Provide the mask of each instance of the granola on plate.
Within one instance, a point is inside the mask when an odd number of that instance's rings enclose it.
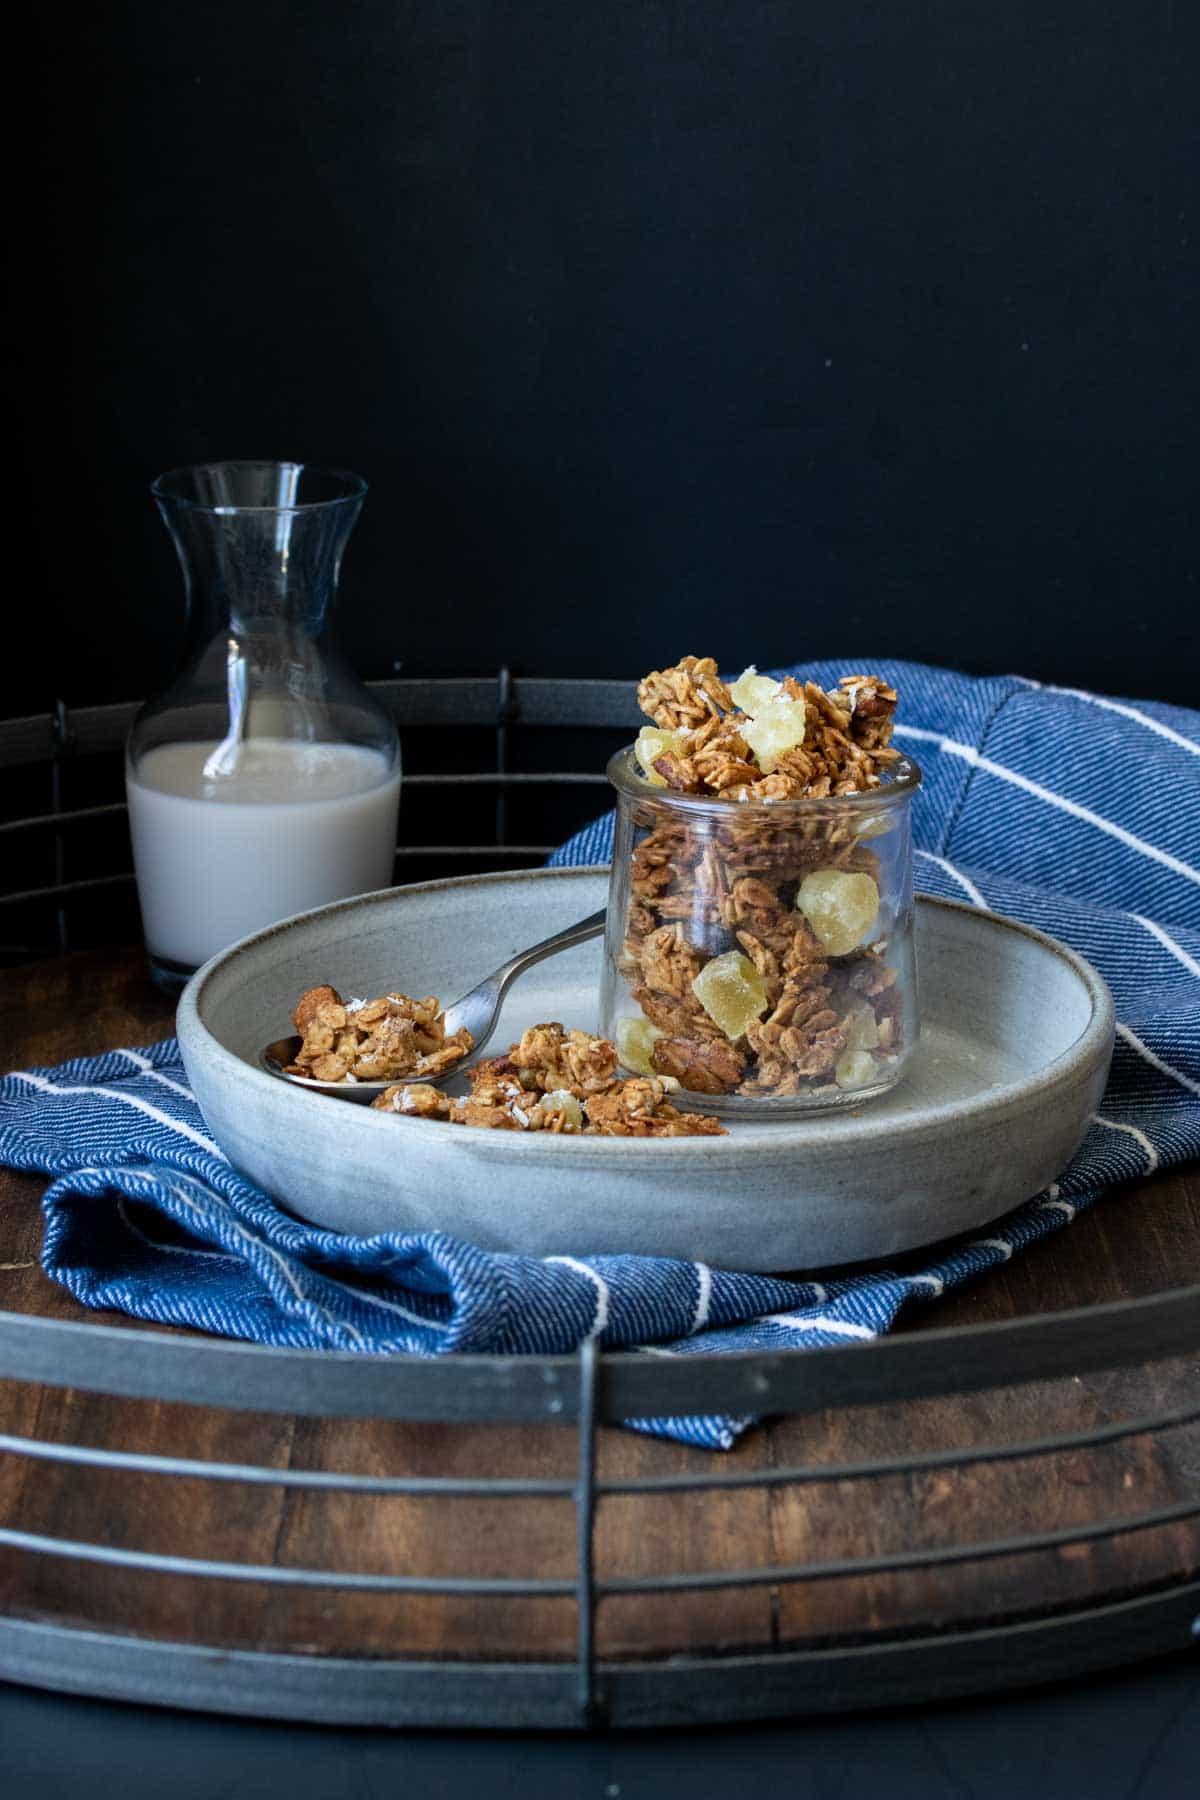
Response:
[[[415,999],[400,993],[390,993],[372,1000],[344,999],[329,985],[320,985],[304,992],[293,1013],[293,1025],[303,1041],[293,1063],[284,1069],[287,1074],[331,1083],[388,1080],[409,1076],[418,1081],[447,1073],[473,1049],[473,1038],[466,1028],[447,1035],[440,1001],[435,998]]]
[[[567,1135],[636,1137],[725,1136],[718,1119],[678,1109],[669,1098],[681,1085],[669,1075],[621,1079],[616,1047],[606,1040],[550,1022],[533,1026],[503,1054],[480,1061],[468,1070],[470,1093],[456,1098],[420,1082],[392,1084],[371,1104],[378,1110],[482,1128]]]

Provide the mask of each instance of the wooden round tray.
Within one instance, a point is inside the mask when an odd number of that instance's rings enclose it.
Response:
[[[571,1496],[357,1494],[78,1467],[0,1453],[0,1613],[1,1673],[53,1686],[274,1715],[379,1722],[558,1724],[742,1716],[864,1703],[862,1682],[839,1678],[865,1649],[895,1648],[907,1671],[878,1698],[913,1698],[1026,1681],[1065,1664],[1026,1653],[1025,1625],[1060,1620],[1080,1669],[1186,1643],[1197,1603],[1200,1521],[1194,1508],[1200,1425],[1189,1423],[1018,1458],[867,1477],[768,1484],[773,1469],[847,1464],[1003,1442],[1061,1438],[1199,1403],[1194,1355],[992,1389],[772,1419],[723,1458],[622,1429],[598,1429],[595,1470],[601,1483],[742,1471],[747,1486],[695,1492],[646,1491],[601,1497],[593,1526],[597,1578],[707,1570],[758,1574],[757,1581],[699,1590],[608,1594],[594,1617],[595,1683],[573,1712],[553,1671],[572,1671],[580,1648],[574,1596],[347,1591],[116,1567],[32,1552],[11,1542],[25,1534],[257,1565],[451,1577],[576,1577],[577,1519]],[[1,1382],[0,1430],[11,1436],[280,1468],[574,1482],[578,1434],[558,1425],[452,1424],[259,1413]],[[1070,1228],[905,1323],[908,1333],[1130,1299],[1200,1281],[1200,1179],[1188,1171],[1115,1192]],[[149,985],[138,950],[75,953],[0,976],[4,1066],[11,1069],[153,1040],[171,1030],[171,1006]],[[39,1320],[129,1322],[86,1312],[39,1270],[41,1181],[0,1170],[0,1308]],[[764,1582],[762,1569],[1046,1534],[1068,1541],[924,1567]],[[718,1671],[686,1701],[637,1699],[631,1669]],[[508,1670],[507,1696],[482,1709],[455,1705],[451,1675],[465,1667]],[[295,1671],[350,1663],[352,1679],[317,1700]],[[1102,1522],[1165,1512],[1169,1523],[1088,1537]],[[204,1651],[172,1672],[166,1645]],[[51,1654],[61,1631],[72,1633],[74,1661]],[[413,1677],[401,1696],[393,1672],[401,1664]],[[972,1656],[978,1634],[987,1632],[988,1656]]]

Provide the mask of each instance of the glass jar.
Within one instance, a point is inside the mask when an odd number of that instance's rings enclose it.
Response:
[[[173,992],[204,961],[234,940],[299,911],[392,883],[401,774],[398,737],[390,717],[344,663],[333,642],[331,622],[342,555],[367,489],[359,476],[286,462],[225,462],[177,470],[156,479],[151,489],[181,561],[188,612],[188,635],[177,675],[138,713],[127,744],[126,781],[137,884],[151,971],[158,984]]]
[[[618,801],[600,1005],[600,1033],[616,1042],[625,1069],[677,1077],[681,1100],[723,1116],[786,1116],[874,1099],[897,1083],[917,1040],[919,1025],[914,951],[910,806],[922,778],[915,764],[902,759],[878,788],[843,796],[752,803],[683,794],[650,785],[627,748],[607,765]]]

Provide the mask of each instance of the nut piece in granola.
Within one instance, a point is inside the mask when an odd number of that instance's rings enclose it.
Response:
[[[726,1038],[732,1041],[742,1038],[751,1023],[761,1018],[769,1003],[765,982],[754,962],[739,950],[731,950],[710,960],[692,982],[692,991]]]
[[[898,698],[896,690],[877,677],[866,675],[850,675],[842,678],[838,686],[845,694],[851,706],[850,732],[855,742],[865,748],[878,750],[887,747],[891,736],[893,718]]]
[[[745,1073],[746,1058],[734,1045],[720,1037],[701,1041],[686,1036],[672,1037],[660,1035],[651,1052],[652,1073],[675,1079],[681,1087],[693,1092],[716,1094],[729,1092],[738,1086]]]
[[[873,926],[879,913],[880,897],[878,886],[871,876],[863,872],[851,872],[835,868],[815,870],[804,878],[797,893],[796,905],[806,918],[827,954],[831,956],[845,956],[862,944]]]

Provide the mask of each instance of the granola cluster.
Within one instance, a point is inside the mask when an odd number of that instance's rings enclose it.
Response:
[[[294,1027],[303,1040],[294,1062],[284,1070],[289,1074],[332,1083],[387,1080],[410,1076],[417,1080],[444,1075],[473,1049],[472,1035],[464,1028],[448,1036],[440,1002],[434,997],[416,999],[394,992],[372,1000],[344,999],[329,985],[320,985],[304,992],[293,1014]]]
[[[788,677],[778,682],[750,668],[729,688],[718,677],[714,659],[687,656],[669,670],[651,672],[638,686],[638,704],[658,729],[644,728],[637,743],[638,758],[650,781],[686,793],[719,795],[732,800],[774,801],[804,796],[816,798],[860,792],[878,786],[883,772],[901,758],[890,743],[897,691],[879,677],[862,674],[844,676],[833,691]]]
[[[620,1079],[616,1047],[610,1042],[553,1022],[532,1026],[505,1054],[478,1062],[469,1072],[471,1086],[469,1094],[457,1099],[426,1083],[404,1083],[390,1086],[372,1103],[376,1109],[476,1127],[514,1131],[542,1131],[566,1135],[660,1137],[724,1135],[717,1119],[677,1109],[668,1098],[680,1085],[667,1075]]]
[[[882,926],[879,858],[861,833],[870,820],[833,805],[770,815],[760,805],[800,798],[818,801],[875,789],[900,755],[890,745],[896,690],[874,675],[847,675],[832,692],[789,678],[779,682],[750,670],[726,687],[712,658],[686,657],[672,669],[650,673],[638,687],[639,704],[651,719],[634,748],[648,783],[676,792],[758,804],[695,814],[647,803],[635,817],[643,829],[633,852],[626,934],[618,968],[642,1017],[621,1019],[617,1038],[623,1066],[648,1077],[669,1076],[694,1093],[780,1098],[869,1087],[902,1046],[902,997]]]

